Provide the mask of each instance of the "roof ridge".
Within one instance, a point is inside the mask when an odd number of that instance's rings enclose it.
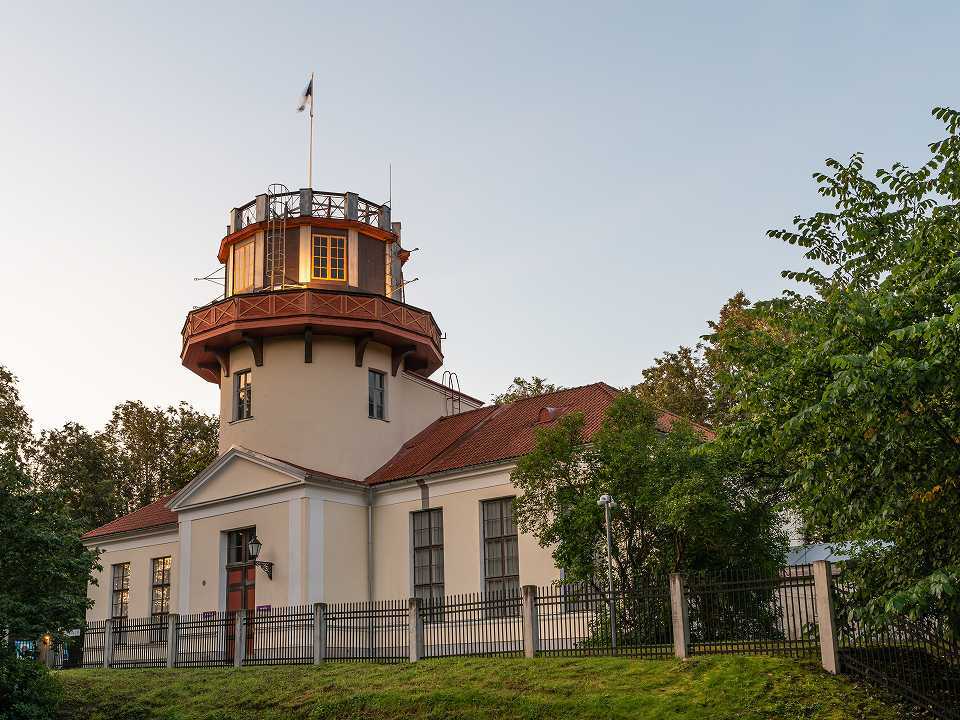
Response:
[[[497,406],[499,407],[514,405],[521,402],[534,400],[561,393],[575,391],[593,387],[606,386],[606,383],[599,381],[576,386],[562,388],[552,391],[535,395],[518,398],[507,403],[503,403]]]

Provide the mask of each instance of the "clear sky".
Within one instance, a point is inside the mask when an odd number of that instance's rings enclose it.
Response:
[[[458,372],[464,390],[487,399],[517,375],[537,374],[568,386],[602,380],[618,385],[632,384],[657,353],[697,339],[725,299],[741,288],[753,299],[780,292],[779,269],[798,264],[798,254],[763,233],[819,206],[810,176],[824,158],[863,150],[874,163],[917,160],[940,129],[928,112],[936,104],[958,105],[958,5],[950,3],[469,3],[49,3],[0,0],[0,318],[0,361],[19,375],[24,399],[40,428],[75,420],[100,428],[116,403],[130,398],[163,405],[183,399],[214,412],[217,389],[181,367],[179,334],[186,311],[213,298],[217,289],[191,279],[213,270],[228,211],[278,181],[296,189],[306,184],[306,118],[294,109],[310,70],[317,72],[317,158],[314,187],[386,200],[388,163],[392,162],[394,218],[403,221],[405,246],[421,248],[407,265],[408,301],[432,311],[444,332],[447,367]]]

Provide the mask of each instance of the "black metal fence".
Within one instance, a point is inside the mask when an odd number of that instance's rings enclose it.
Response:
[[[247,619],[247,648],[244,654],[244,664],[250,665],[305,664],[312,663],[314,658],[314,609],[312,605],[252,611]]]
[[[111,666],[116,667],[160,667],[167,664],[167,619],[155,620],[151,618],[126,618],[114,621],[112,629],[112,657]]]
[[[937,717],[952,719],[960,718],[960,643],[947,622],[942,618],[934,616],[918,620],[903,618],[869,623],[857,621],[853,610],[858,605],[856,587],[840,578],[833,578],[836,609],[838,651],[841,671],[885,687],[900,695],[905,701],[924,707]]]
[[[82,633],[82,658],[80,663],[80,667],[87,668],[102,667],[104,663],[104,647],[106,636],[106,621],[95,621],[87,623]]]
[[[214,667],[232,664],[234,639],[235,614],[231,612],[211,612],[181,615],[177,625],[177,651],[175,657],[176,667]]]
[[[693,654],[735,653],[742,654],[767,654],[801,656],[820,652],[814,580],[811,565],[789,567],[775,574],[752,571],[732,571],[721,574],[686,576],[685,587],[689,619],[691,650]]]
[[[409,659],[409,610],[407,601],[376,601],[372,602],[342,603],[327,605],[325,617],[324,658],[329,660],[348,661],[400,662]]]
[[[522,656],[524,652],[523,637],[522,600],[518,591],[465,594],[449,596],[439,600],[424,603],[422,610],[425,657],[443,657],[473,655],[498,656]]]
[[[536,596],[536,616],[538,625],[539,653],[545,655],[622,655],[653,658],[669,657],[673,655],[673,636],[668,581],[664,580],[628,591],[620,591],[609,595],[596,586],[585,584],[540,587]]]

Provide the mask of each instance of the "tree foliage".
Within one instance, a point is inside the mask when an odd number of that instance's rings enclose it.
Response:
[[[730,356],[718,348],[712,338],[719,332],[731,333],[736,329],[750,326],[752,320],[747,311],[750,303],[743,291],[739,291],[722,306],[717,320],[707,322],[712,334],[692,347],[683,345],[674,351],[666,351],[654,360],[654,365],[642,371],[643,380],[631,388],[631,392],[655,406],[676,414],[692,422],[715,427],[725,421],[734,400],[725,390],[724,379],[739,369],[730,365]]]
[[[9,369],[0,364],[0,460],[7,459],[23,462],[31,449],[33,437],[32,432],[32,422],[22,403],[17,385],[17,378]]]
[[[741,565],[775,568],[782,562],[785,547],[773,501],[757,491],[752,482],[718,446],[706,442],[691,426],[680,421],[667,435],[656,430],[657,411],[630,393],[623,393],[611,404],[601,428],[590,438],[585,436],[583,415],[574,413],[561,417],[552,426],[538,430],[535,450],[520,459],[510,479],[523,494],[515,501],[519,528],[534,535],[542,546],[553,548],[553,558],[569,580],[590,581],[605,574],[606,548],[603,510],[596,503],[601,494],[610,493],[617,502],[612,521],[614,573],[620,587],[630,587],[668,572],[717,569]]]
[[[821,194],[834,208],[794,220],[793,228],[770,231],[769,236],[802,248],[808,267],[782,273],[808,292],[785,291],[781,297],[760,303],[748,311],[753,324],[715,332],[710,341],[724,353],[735,371],[724,377],[725,393],[737,399],[731,425],[720,432],[723,444],[741,450],[746,460],[778,466],[812,540],[859,542],[859,558],[853,565],[877,612],[947,610],[960,627],[960,522],[960,240],[960,113],[940,107],[933,114],[946,125],[947,137],[929,145],[931,156],[917,171],[898,163],[870,174],[860,153],[845,163],[828,158],[825,171],[814,174]]]
[[[524,398],[542,395],[564,389],[562,386],[556,385],[539,376],[532,376],[529,380],[519,376],[514,378],[512,383],[505,392],[492,396],[492,403],[496,405],[505,404]]]

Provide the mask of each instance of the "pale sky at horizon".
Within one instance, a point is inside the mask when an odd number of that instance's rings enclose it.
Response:
[[[409,303],[431,310],[445,333],[446,367],[458,372],[464,391],[487,400],[517,376],[541,375],[568,387],[601,380],[620,386],[634,383],[658,353],[697,340],[726,298],[743,288],[751,299],[774,296],[785,286],[778,271],[803,264],[798,251],[766,238],[765,231],[821,207],[810,176],[826,158],[864,151],[871,166],[917,161],[942,130],[929,111],[935,104],[958,107],[956,31],[960,7],[944,3],[621,3],[363,3],[225,3],[28,3],[0,0],[0,247],[5,280],[0,285],[0,362],[19,376],[22,396],[39,430],[73,420],[101,428],[114,405],[130,398],[161,406],[183,400],[215,413],[218,390],[180,366],[180,331],[187,310],[215,297],[217,289],[191,279],[213,270],[228,212],[277,181],[296,189],[306,184],[306,118],[294,108],[311,69],[317,73],[317,158],[313,187],[386,200],[388,163],[393,162],[393,217],[403,222],[405,247],[421,247],[406,266]]]

